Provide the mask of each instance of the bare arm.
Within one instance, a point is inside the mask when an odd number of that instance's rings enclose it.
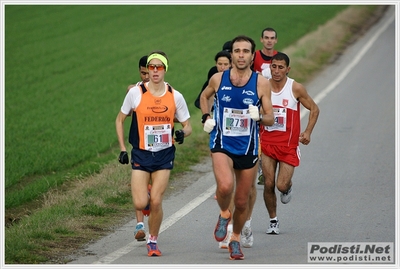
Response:
[[[308,122],[306,128],[300,135],[299,140],[302,144],[306,145],[310,144],[311,134],[317,121],[319,114],[319,107],[309,95],[305,88],[302,84],[295,82],[294,81],[293,88],[293,93],[294,95],[304,107],[310,111],[309,116]]]
[[[260,113],[262,114],[262,118],[260,121],[261,124],[268,126],[272,126],[274,123],[274,116],[272,103],[271,98],[271,86],[268,80],[262,76],[260,75],[258,76],[257,85],[257,91],[261,102],[261,106]]]
[[[184,137],[185,137],[189,136],[192,132],[192,127],[190,122],[189,119],[188,120],[181,122],[180,122],[182,126],[182,129],[184,133]]]
[[[215,73],[211,78],[208,85],[203,91],[200,96],[200,107],[203,115],[204,114],[208,113],[210,114],[213,102],[213,97],[217,91],[222,77],[222,73]]]
[[[117,116],[115,124],[116,124],[116,131],[119,144],[120,147],[120,151],[126,151],[125,143],[124,138],[124,130],[123,126],[124,122],[127,117],[127,115],[123,114],[120,110]]]

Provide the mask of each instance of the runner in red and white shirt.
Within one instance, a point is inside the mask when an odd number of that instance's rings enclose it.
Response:
[[[262,49],[256,51],[252,68],[255,71],[262,74],[265,78],[271,78],[269,65],[270,66],[272,56],[279,52],[273,48],[278,41],[277,34],[275,30],[270,27],[268,27],[262,30],[261,35],[260,41],[263,45]]]
[[[265,179],[264,188],[264,201],[270,217],[270,222],[266,234],[279,234],[279,222],[276,212],[277,206],[275,190],[275,185],[280,192],[280,199],[283,204],[287,203],[291,200],[292,192],[292,178],[295,167],[299,166],[300,162],[300,154],[299,143],[306,145],[310,144],[311,134],[319,116],[319,107],[309,95],[305,87],[287,76],[290,70],[289,61],[289,57],[283,53],[278,53],[272,57],[271,68],[272,79],[269,79],[271,86],[271,97],[274,113],[275,123],[271,126],[263,126],[260,129],[261,158],[263,174]],[[309,110],[309,116],[307,125],[303,132],[301,132],[300,117],[300,105]]]

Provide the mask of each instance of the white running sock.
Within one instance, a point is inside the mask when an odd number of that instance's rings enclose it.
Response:
[[[250,220],[246,220],[245,225],[246,227],[250,227],[251,226],[251,222],[252,218],[248,219]]]

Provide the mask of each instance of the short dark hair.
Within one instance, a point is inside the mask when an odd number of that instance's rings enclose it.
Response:
[[[221,51],[216,54],[214,60],[215,58],[215,62],[217,62],[217,61],[220,57],[224,57],[228,58],[231,63],[231,55],[228,51],[222,50],[224,51]]]
[[[235,42],[242,41],[246,41],[251,43],[251,52],[254,53],[255,51],[256,44],[255,43],[253,39],[247,36],[243,35],[240,35],[236,37],[231,41],[231,44],[233,49],[233,45]]]
[[[290,61],[289,57],[285,53],[279,52],[278,53],[273,56],[272,56],[271,60],[271,64],[274,60],[280,60],[278,61],[284,60],[287,66],[288,67],[289,67]]]
[[[222,48],[222,50],[224,50],[230,52],[231,52],[232,47],[231,45],[231,41],[226,41],[228,42],[225,42]]]
[[[277,34],[276,30],[270,27],[266,27],[268,28],[264,28],[261,33],[261,37],[263,37],[263,33],[266,31],[270,31],[275,33],[275,38],[279,37],[277,35]]]
[[[146,55],[144,56],[142,56],[139,61],[139,69],[142,67],[146,67],[147,65],[147,60],[148,56]]]

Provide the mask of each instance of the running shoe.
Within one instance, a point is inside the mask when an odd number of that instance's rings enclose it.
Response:
[[[241,250],[240,245],[241,244],[237,241],[231,241],[229,244],[230,259],[233,260],[242,260],[244,259],[244,255]]]
[[[280,231],[279,228],[279,220],[271,220],[268,228],[266,232],[268,234],[274,234],[278,235]]]
[[[224,249],[228,249],[228,247],[231,235],[233,228],[232,224],[229,224],[227,230],[227,235],[225,239],[223,241],[219,242],[219,248]]]
[[[222,218],[220,214],[218,220],[218,221],[214,231],[214,239],[215,237],[216,241],[221,242],[227,237],[227,228],[229,223],[231,219],[231,217],[227,218]]]
[[[253,238],[251,227],[245,225],[242,230],[241,233],[241,243],[243,247],[248,248],[252,247],[254,239]]]
[[[142,223],[138,223],[136,226],[134,233],[135,239],[138,241],[144,241],[145,239],[146,234],[145,232],[144,225]]]
[[[157,243],[149,242],[148,244],[147,242],[148,255],[149,257],[154,256],[161,256],[162,254],[161,252],[158,248]]]
[[[145,216],[149,216],[150,212],[150,198],[151,186],[149,183],[148,188],[148,195],[149,201],[146,207],[144,207],[146,208],[142,210],[142,212]]]
[[[285,204],[289,203],[292,197],[292,187],[290,187],[288,191],[284,193],[280,193],[280,199],[283,204]]]

